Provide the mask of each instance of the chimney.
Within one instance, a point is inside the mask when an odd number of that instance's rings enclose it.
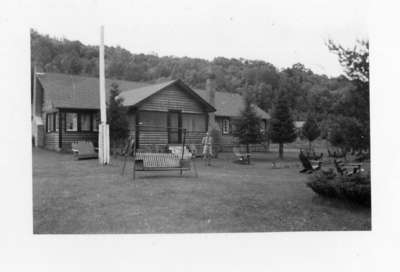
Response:
[[[209,67],[207,74],[206,89],[208,93],[209,97],[208,96],[208,101],[214,108],[215,106],[215,75],[212,70],[212,67]],[[215,120],[215,112],[209,112],[208,125],[208,131],[215,129],[219,130],[219,128]]]

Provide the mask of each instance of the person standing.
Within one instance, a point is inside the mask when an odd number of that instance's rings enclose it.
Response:
[[[211,166],[211,158],[213,154],[212,149],[213,140],[208,131],[206,134],[207,135],[202,138],[203,152],[203,157],[205,160],[207,165]]]

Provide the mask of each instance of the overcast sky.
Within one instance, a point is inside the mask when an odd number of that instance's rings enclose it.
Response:
[[[105,24],[105,45],[119,45],[134,53],[156,53],[161,56],[168,55],[204,58],[210,60],[216,57],[259,59],[269,62],[282,69],[298,62],[302,63],[315,72],[335,76],[340,74],[342,70],[337,61],[337,57],[328,51],[325,42],[329,38],[346,46],[353,46],[356,39],[368,37],[367,20],[368,7],[365,0],[304,0],[298,1],[278,0],[210,1],[206,0],[190,1],[139,1],[135,0],[125,1],[99,1],[95,0],[81,1],[71,0],[67,1],[33,1],[24,3],[25,16],[30,25],[41,33],[73,40],[79,40],[86,44],[99,44],[99,24]]]

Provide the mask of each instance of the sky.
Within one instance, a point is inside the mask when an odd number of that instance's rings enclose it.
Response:
[[[165,1],[139,1],[135,0],[125,1],[101,1],[93,0],[45,1],[23,2],[24,19],[33,28],[43,34],[71,40],[78,40],[85,44],[98,44],[101,23],[105,28],[105,44],[111,46],[118,45],[134,53],[155,53],[160,56],[171,55],[182,57],[204,58],[210,60],[216,57],[256,59],[269,62],[281,69],[299,62],[317,73],[335,77],[342,73],[337,57],[327,49],[325,42],[330,39],[347,47],[352,47],[357,39],[368,38],[368,1],[356,0],[304,0],[300,1],[274,0],[255,1],[251,0],[223,1],[214,0],[184,1],[173,0]]]

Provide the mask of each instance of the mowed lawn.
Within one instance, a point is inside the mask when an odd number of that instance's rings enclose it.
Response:
[[[306,186],[307,175],[299,174],[297,159],[297,153],[287,153],[285,162],[278,165],[281,169],[273,169],[272,163],[277,157],[277,153],[255,154],[251,165],[242,165],[233,163],[234,157],[229,153],[223,154],[208,167],[201,161],[197,162],[199,178],[195,178],[193,172],[185,172],[182,178],[178,172],[138,172],[136,182],[132,181],[132,163],[127,164],[129,168],[125,176],[120,176],[122,160],[112,159],[112,165],[103,167],[95,160],[74,161],[71,154],[64,154],[38,149],[33,149],[33,205],[34,233],[183,233],[210,232],[245,232],[335,230],[369,230],[371,226],[370,209],[350,203],[318,196]]]

